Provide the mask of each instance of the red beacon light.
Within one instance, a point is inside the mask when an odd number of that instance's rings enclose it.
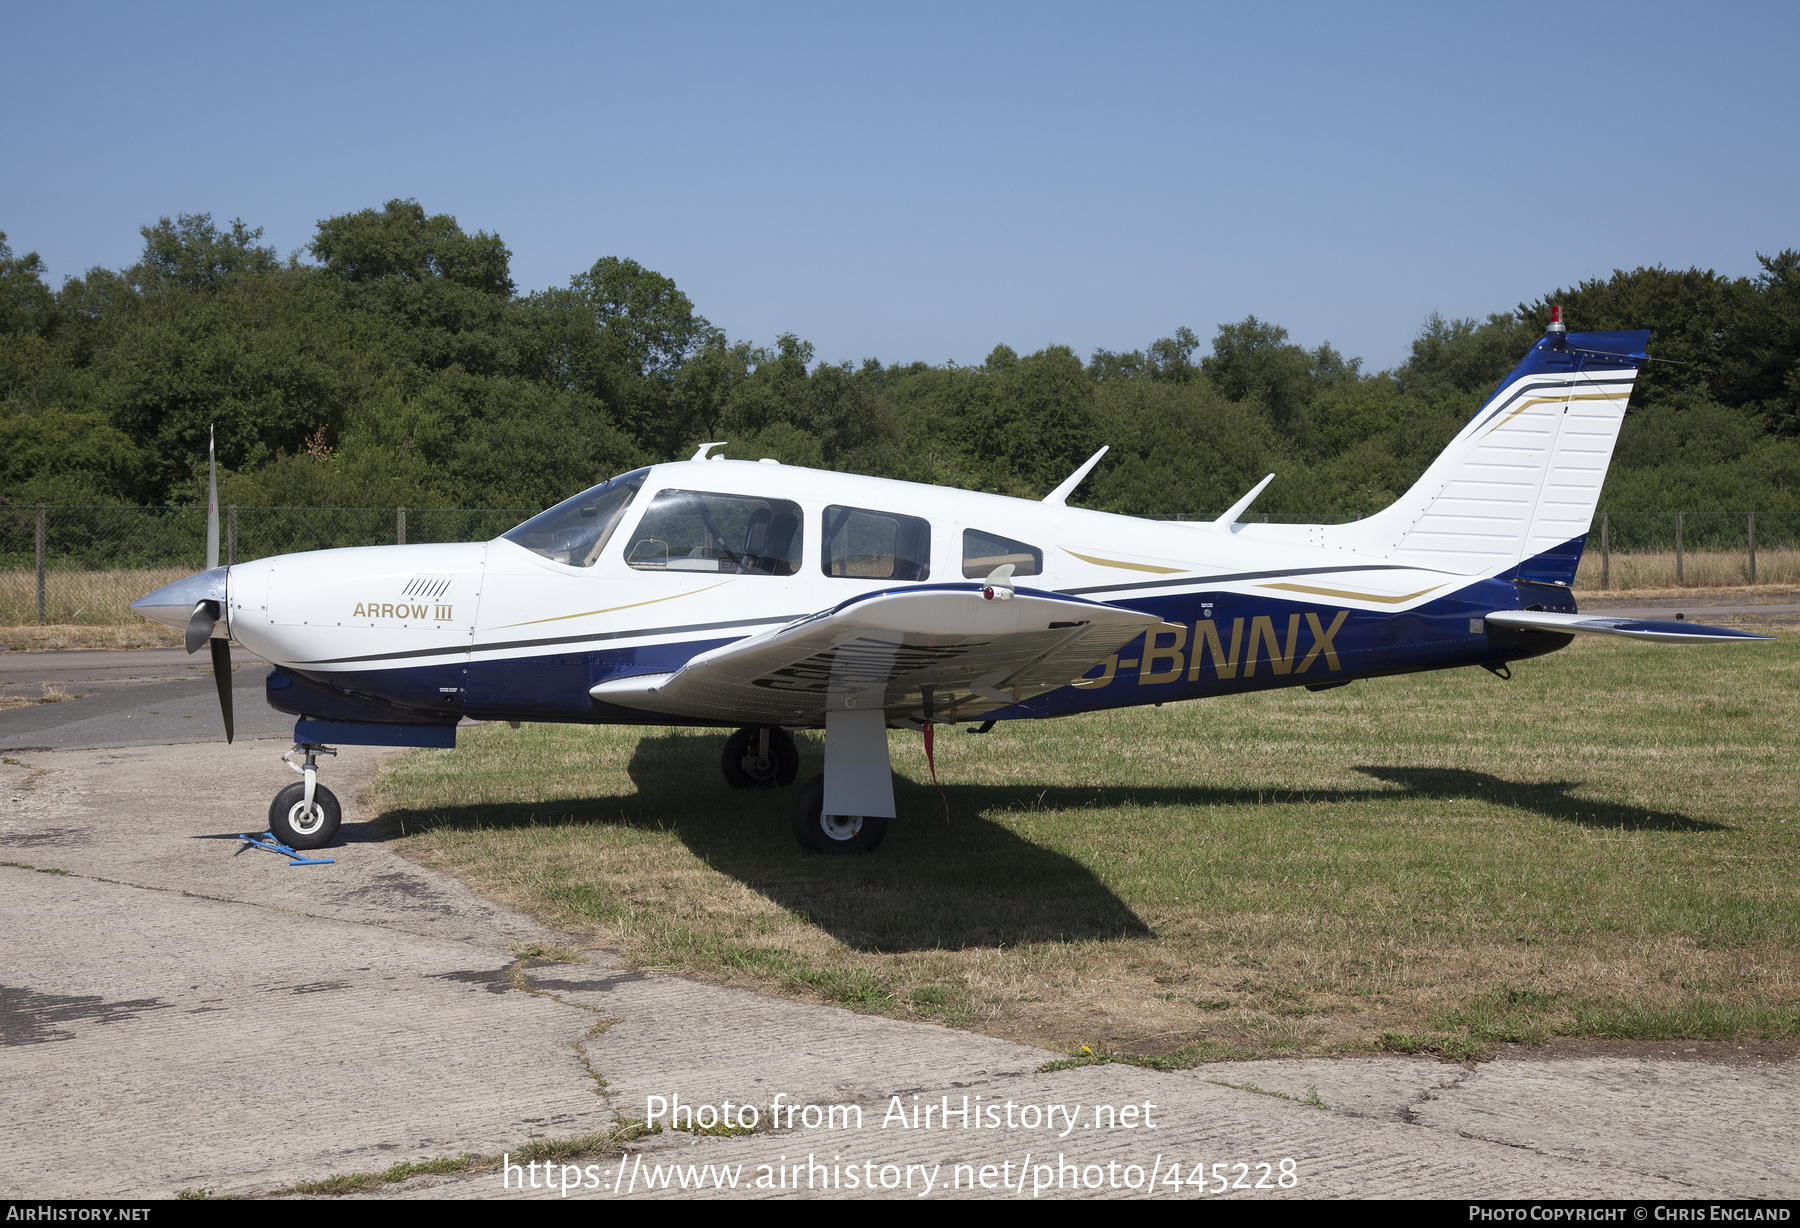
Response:
[[[1566,334],[1568,330],[1563,318],[1563,307],[1559,304],[1551,307],[1552,317],[1546,333],[1560,336]]]

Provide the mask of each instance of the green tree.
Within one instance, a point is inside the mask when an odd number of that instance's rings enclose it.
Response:
[[[41,335],[53,330],[55,311],[54,297],[43,280],[45,265],[36,251],[15,258],[4,231],[0,231],[0,334],[30,333]]]
[[[1200,372],[1231,401],[1253,401],[1263,406],[1275,428],[1305,447],[1311,433],[1306,414],[1314,393],[1321,388],[1358,378],[1360,360],[1346,360],[1327,344],[1311,352],[1288,341],[1285,328],[1249,316],[1239,323],[1221,325],[1212,344],[1212,353],[1201,360]]]
[[[228,231],[220,232],[208,214],[180,214],[174,222],[165,216],[154,225],[139,229],[146,243],[140,263],[127,273],[127,279],[140,293],[148,295],[176,292],[213,292],[244,278],[265,274],[281,266],[275,249],[255,243],[263,234],[262,228],[248,228],[241,219],[234,219]]]
[[[372,283],[429,284],[439,280],[490,295],[511,298],[515,288],[509,271],[510,253],[498,235],[482,231],[468,235],[449,214],[427,215],[416,200],[393,199],[381,210],[367,209],[321,221],[309,250],[331,275],[354,284]]]

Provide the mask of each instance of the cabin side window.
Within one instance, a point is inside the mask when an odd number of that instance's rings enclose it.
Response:
[[[965,578],[983,579],[1002,565],[1013,564],[1013,576],[1032,576],[1041,574],[1043,569],[1043,554],[1040,548],[995,534],[973,529],[965,529],[963,535],[963,574]]]
[[[798,570],[802,548],[802,517],[800,507],[791,501],[718,493],[672,489],[659,491],[625,547],[625,562],[636,570],[679,571],[790,576]]]
[[[851,578],[921,581],[929,578],[930,524],[924,519],[895,513],[839,506],[828,506],[822,516],[822,570],[827,576]]]
[[[553,561],[573,567],[591,567],[597,559],[648,475],[648,468],[622,475],[558,504],[504,534],[504,538]]]

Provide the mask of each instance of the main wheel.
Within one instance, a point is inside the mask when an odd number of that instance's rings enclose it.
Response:
[[[722,771],[728,786],[737,789],[786,787],[796,778],[799,764],[798,752],[791,735],[777,726],[754,726],[740,729],[728,738],[721,756]]]
[[[335,837],[341,822],[340,804],[330,790],[321,785],[315,785],[311,814],[305,813],[304,782],[296,782],[279,791],[271,805],[269,815],[269,830],[279,842],[297,850],[322,848]]]
[[[809,781],[803,788],[795,804],[793,819],[795,836],[802,849],[811,852],[846,854],[868,852],[879,846],[886,834],[889,819],[878,816],[836,816],[823,814],[824,776],[820,775]]]

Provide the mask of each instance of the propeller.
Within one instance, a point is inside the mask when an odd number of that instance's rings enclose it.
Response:
[[[214,677],[228,744],[233,741],[234,731],[229,640],[212,636],[223,610],[221,601],[203,600],[197,603],[185,630],[184,645],[189,655],[197,652],[202,644],[209,644]],[[216,458],[212,431],[209,427],[209,497],[206,537],[206,571],[218,568],[220,539],[217,492]]]

